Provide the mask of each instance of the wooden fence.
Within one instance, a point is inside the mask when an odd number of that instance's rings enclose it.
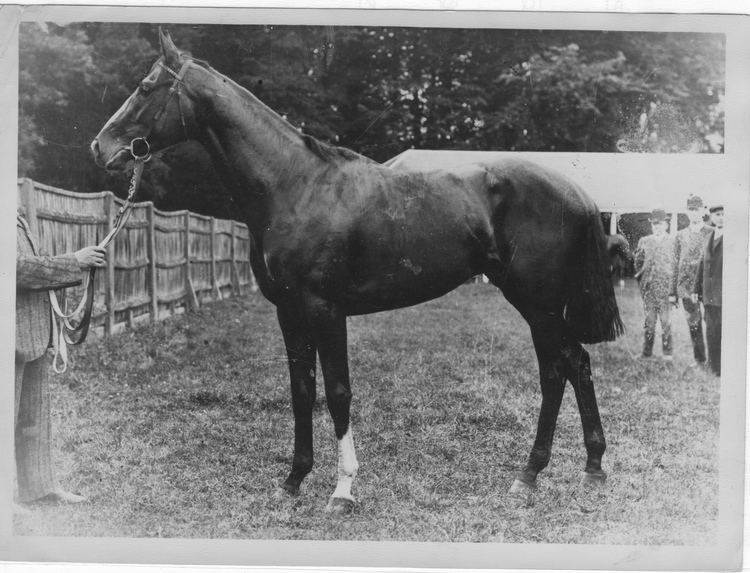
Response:
[[[96,273],[92,328],[100,328],[107,335],[140,321],[155,321],[185,309],[195,309],[203,302],[242,294],[248,289],[257,290],[249,263],[250,239],[246,225],[229,220],[222,220],[195,214],[188,211],[160,212],[149,201],[135,204],[125,227],[108,248],[107,265]],[[53,256],[99,243],[110,230],[116,214],[123,202],[108,191],[88,194],[77,193],[52,187],[27,179],[20,179],[18,185],[18,203],[24,206],[31,229],[41,242],[41,248]],[[75,288],[69,297],[75,305],[82,294],[82,288]]]

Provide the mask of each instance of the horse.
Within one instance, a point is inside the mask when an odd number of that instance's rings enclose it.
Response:
[[[511,158],[448,170],[398,172],[346,148],[326,144],[300,132],[243,87],[176,46],[168,32],[159,30],[160,54],[147,76],[102,128],[90,146],[96,163],[111,171],[127,170],[133,147],[155,153],[186,140],[196,140],[207,150],[249,229],[252,240],[250,263],[262,295],[274,305],[287,353],[294,421],[294,450],[290,473],[278,491],[295,495],[313,466],[313,408],[316,398],[316,366],[319,359],[328,410],[333,422],[338,452],[337,482],[324,510],[346,515],[356,508],[352,488],[358,468],[350,416],[351,390],[347,351],[347,317],[415,305],[446,294],[480,273],[486,275],[528,323],[537,358],[542,395],[535,440],[526,464],[515,474],[510,493],[524,495],[535,489],[538,473],[547,466],[566,380],[572,385],[580,414],[587,457],[580,482],[601,485],[607,477],[600,464],[606,445],[592,380],[589,354],[581,344],[612,340],[624,330],[610,279],[606,239],[597,206],[578,186],[557,173],[527,161]]]

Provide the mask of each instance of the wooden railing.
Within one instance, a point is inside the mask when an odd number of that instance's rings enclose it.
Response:
[[[92,327],[101,329],[105,335],[140,321],[156,321],[183,309],[195,309],[203,302],[238,295],[257,288],[249,265],[250,237],[246,225],[237,222],[198,215],[188,211],[160,212],[150,202],[135,203],[126,226],[108,248],[107,265],[96,274]],[[31,229],[40,241],[42,250],[52,255],[75,251],[85,246],[97,244],[109,231],[122,202],[109,191],[85,194],[60,189],[22,178],[18,184],[18,203],[24,207]],[[70,297],[76,301],[82,294],[80,288],[71,290]]]

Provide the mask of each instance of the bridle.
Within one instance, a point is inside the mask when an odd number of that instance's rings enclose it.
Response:
[[[149,127],[144,135],[137,139],[142,139],[148,146],[147,139],[148,135],[158,126],[173,96],[176,96],[177,107],[179,114],[185,140],[189,139],[187,129],[187,125],[182,105],[182,87],[184,83],[184,77],[188,70],[193,64],[193,59],[186,59],[182,64],[179,72],[176,72],[164,63],[162,56],[155,64],[170,74],[172,78],[154,84],[146,88],[142,80],[140,89],[149,92],[169,85],[168,94],[159,110],[155,114]],[[136,121],[140,119],[141,111],[136,117]],[[131,153],[132,151],[132,141],[131,143]]]
[[[129,150],[134,162],[127,198],[116,214],[111,230],[98,245],[99,248],[106,248],[124,228],[134,204],[134,198],[139,186],[145,163],[151,159],[151,150],[147,138],[162,118],[173,96],[177,95],[177,104],[184,135],[188,140],[187,127],[181,103],[181,89],[186,71],[193,62],[189,59],[182,64],[179,74],[163,63],[163,58],[157,61],[158,65],[169,73],[174,78],[150,86],[149,91],[170,84],[169,92],[161,107],[154,116],[151,125],[145,134],[130,141]],[[69,313],[64,312],[61,308],[54,291],[48,291],[53,314],[57,319],[57,324],[53,326],[53,345],[55,352],[53,368],[58,374],[66,371],[68,359],[67,345],[79,345],[86,339],[90,324],[94,298],[94,283],[96,267],[91,267],[84,281],[84,295],[75,309]],[[72,319],[81,314],[81,319],[73,324]]]

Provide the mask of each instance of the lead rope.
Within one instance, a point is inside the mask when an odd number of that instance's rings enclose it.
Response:
[[[86,338],[89,328],[93,306],[94,294],[94,281],[96,268],[92,266],[86,276],[84,284],[84,294],[75,310],[67,314],[63,312],[54,291],[48,291],[53,314],[53,347],[55,351],[52,365],[55,372],[59,374],[65,372],[67,368],[68,358],[67,345],[80,345]],[[135,160],[127,198],[116,215],[111,230],[97,246],[104,249],[111,243],[124,227],[130,215],[145,163],[150,159],[150,152],[148,144],[144,138],[136,138],[131,142],[130,149],[131,154]],[[81,319],[77,324],[73,324],[70,319],[76,316],[83,312]],[[138,151],[137,146],[141,146],[142,153]]]

